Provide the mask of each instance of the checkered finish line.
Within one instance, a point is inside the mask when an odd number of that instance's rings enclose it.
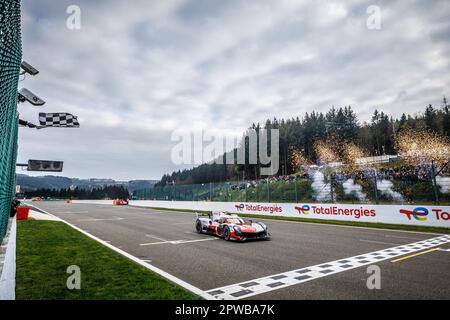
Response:
[[[41,127],[79,127],[79,123],[77,117],[69,113],[39,113],[39,120]]]
[[[441,245],[450,242],[450,235],[445,235],[434,238],[369,253],[312,266],[252,280],[206,291],[218,299],[231,300],[241,299],[295,285],[345,271],[397,257],[420,251]]]

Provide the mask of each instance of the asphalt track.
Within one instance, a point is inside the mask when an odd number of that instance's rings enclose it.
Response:
[[[239,243],[229,242],[210,236],[197,234],[194,230],[194,213],[174,212],[137,207],[83,204],[69,204],[62,202],[41,202],[34,205],[147,262],[201,289],[215,294],[227,292],[227,286],[242,283],[235,296],[224,296],[219,294],[217,298],[254,299],[450,299],[450,237],[437,234],[386,230],[272,220],[264,219],[272,236],[270,241]],[[381,268],[381,289],[368,289],[367,280],[370,275],[367,270],[372,264]],[[392,254],[374,262],[366,257],[376,257],[381,249],[381,254]],[[310,279],[303,280],[305,271],[309,271]],[[294,282],[284,281],[282,277],[292,278]],[[260,284],[268,279],[272,282],[265,285]],[[395,250],[393,255],[391,248],[403,246]],[[260,281],[252,281],[259,278],[265,278]]]

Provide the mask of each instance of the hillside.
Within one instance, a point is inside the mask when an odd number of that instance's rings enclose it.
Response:
[[[326,113],[312,111],[300,117],[285,119],[269,119],[263,124],[254,124],[249,128],[258,131],[262,129],[278,129],[280,134],[279,147],[279,161],[280,165],[278,175],[287,175],[295,173],[298,169],[296,157],[310,163],[318,163],[319,156],[315,147],[318,142],[326,143],[332,141],[336,144],[335,152],[341,157],[343,145],[355,145],[362,153],[361,157],[397,153],[396,138],[404,129],[412,128],[423,131],[432,131],[450,139],[450,105],[444,96],[440,106],[426,105],[424,112],[412,115],[404,114],[397,120],[382,111],[375,109],[370,121],[360,122],[351,106],[340,108],[331,107]],[[244,164],[246,165],[207,163],[192,168],[163,175],[161,179],[155,186],[164,186],[174,184],[196,184],[260,178],[257,173],[261,165],[258,158],[258,164]]]
[[[141,189],[147,189],[152,188],[157,181],[155,180],[142,180],[118,181],[111,179],[85,179],[71,178],[59,176],[53,176],[51,175],[35,177],[22,174],[16,174],[16,184],[20,186],[22,191],[31,191],[39,189],[63,189],[72,188],[91,189],[105,186],[120,185],[126,187],[131,192]]]

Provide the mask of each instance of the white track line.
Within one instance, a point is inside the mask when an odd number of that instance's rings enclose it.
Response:
[[[148,243],[139,244],[139,246],[144,246],[157,245],[171,243],[168,241],[160,241],[156,242]]]
[[[153,239],[159,240],[163,242],[166,242],[170,240],[168,240],[163,238],[148,234],[146,234],[146,237],[155,238]]]
[[[90,222],[107,221],[117,221],[124,220],[124,218],[116,217],[114,218],[103,218],[105,219],[99,218],[92,218],[80,219],[76,221],[83,222]]]
[[[401,244],[396,243],[392,243],[388,242],[378,241],[370,240],[360,239],[361,242],[372,243],[378,244],[391,245],[398,246]]]
[[[93,235],[58,217],[42,209],[38,208],[47,214],[60,220],[64,223],[76,230],[84,234],[94,240],[100,243],[118,253],[133,261],[142,266],[156,273],[170,281],[176,284],[193,293],[198,295],[207,300],[215,300],[216,298],[208,293],[168,273],[163,270],[144,261],[130,254],[125,251],[110,244]],[[34,205],[28,204],[33,207],[36,208]]]
[[[385,237],[390,238],[408,239],[409,240],[422,240],[424,239],[413,237],[407,237],[401,236],[389,235],[385,235]]]
[[[334,274],[347,271],[359,267],[376,263],[396,257],[420,251],[441,245],[450,242],[450,234],[400,246],[381,250],[365,254],[333,261],[269,276],[247,281],[210,290],[207,292],[219,299],[233,300],[245,298],[272,291],[328,276]]]
[[[206,241],[217,240],[219,239],[217,238],[207,238],[209,239],[205,239],[187,240],[180,240],[164,241],[147,243],[139,244],[141,246],[146,246],[164,244],[172,244],[176,245],[189,243]]]
[[[88,211],[62,211],[59,213],[64,214],[85,214],[90,212]]]
[[[209,241],[220,240],[217,238],[209,238],[205,239],[201,239],[187,240],[172,241],[171,243],[176,244],[180,244],[191,243],[198,242]]]

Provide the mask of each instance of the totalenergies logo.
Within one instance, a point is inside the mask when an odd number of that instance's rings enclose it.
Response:
[[[245,205],[243,203],[235,205],[235,208],[238,209],[236,210],[240,212],[244,210]]]
[[[427,220],[426,216],[429,214],[429,210],[427,208],[423,207],[417,207],[412,210],[400,209],[400,213],[405,214],[408,218],[408,220],[411,220],[413,218],[416,220],[421,221],[425,221]]]
[[[294,206],[295,210],[297,210],[299,214],[303,214],[307,215],[308,214],[310,210],[310,206],[308,205],[304,205],[302,206]]]

